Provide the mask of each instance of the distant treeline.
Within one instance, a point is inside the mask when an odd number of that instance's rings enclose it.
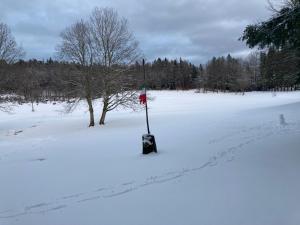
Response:
[[[159,58],[150,63],[146,63],[147,83],[148,88],[158,90],[177,90],[200,89],[204,91],[231,91],[236,92],[278,90],[276,91],[293,90],[300,84],[299,67],[299,59],[293,52],[284,50],[278,51],[272,48],[265,52],[254,52],[244,59],[238,59],[229,55],[226,57],[214,57],[206,64],[197,66],[183,59],[176,60],[162,59]],[[0,64],[0,89],[2,94],[15,94],[23,97],[24,101],[51,99],[67,99],[78,97],[83,94],[76,86],[81,83],[79,74],[86,70],[90,70],[92,75],[92,85],[95,93],[101,88],[103,67],[94,65],[92,70],[90,67],[85,68],[79,64],[73,63],[55,61],[51,59],[44,61],[33,60],[23,61],[22,60],[12,64],[8,64],[3,61]],[[111,75],[112,80],[120,82],[121,87],[125,82],[128,89],[137,90],[143,86],[143,69],[140,61],[132,65],[123,66],[117,80],[115,75]],[[104,77],[110,79],[109,76]]]
[[[268,51],[256,52],[251,53],[247,58],[235,58],[230,55],[219,57],[214,57],[205,64],[201,64],[198,66],[192,64],[185,60],[180,59],[176,60],[161,59],[159,58],[151,63],[147,64],[148,86],[152,89],[167,89],[176,90],[199,89],[206,91],[226,91],[233,92],[256,91],[270,91],[268,90],[278,91],[295,90],[300,83],[300,59],[294,51],[280,50],[280,51],[270,48]],[[141,66],[137,64],[135,70]],[[138,78],[143,76],[137,74]]]

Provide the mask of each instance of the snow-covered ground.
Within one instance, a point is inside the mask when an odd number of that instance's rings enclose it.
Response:
[[[12,115],[0,112],[0,225],[201,225],[300,225],[300,92],[279,93],[275,96],[271,93],[249,93],[245,95],[227,94],[198,94],[191,91],[182,92],[170,91],[152,92],[151,96],[155,99],[150,103],[150,128],[156,139],[159,153],[146,156],[142,156],[142,134],[146,132],[144,113],[125,110],[114,111],[107,115],[107,124],[103,127],[88,128],[88,114],[82,105],[71,114],[62,114],[62,104],[39,104],[33,113],[30,105],[18,106]],[[100,106],[96,106],[96,112],[99,117]]]

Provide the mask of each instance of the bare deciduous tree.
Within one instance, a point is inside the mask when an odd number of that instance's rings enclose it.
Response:
[[[80,65],[80,74],[82,79],[71,79],[67,81],[73,84],[73,88],[77,87],[83,96],[86,100],[89,108],[90,117],[90,121],[89,126],[94,126],[94,113],[92,99],[93,101],[92,86],[92,73],[91,68],[94,62],[94,53],[90,30],[88,24],[82,20],[67,28],[61,33],[62,43],[58,47],[58,52],[61,57],[68,60]]]
[[[133,103],[133,99],[136,98],[136,94],[128,89],[127,85],[120,81],[119,76],[123,73],[122,65],[127,65],[133,63],[138,59],[139,55],[138,43],[128,28],[128,24],[126,19],[119,17],[118,13],[113,8],[95,8],[90,18],[90,25],[96,51],[97,64],[102,66],[102,78],[101,93],[103,104],[102,114],[99,123],[100,125],[104,125],[106,113],[120,105],[125,106],[129,106],[128,102]]]
[[[7,62],[8,63],[12,63],[21,58],[24,57],[25,53],[22,48],[18,46],[9,28],[6,24],[0,22],[0,61],[2,60]]]

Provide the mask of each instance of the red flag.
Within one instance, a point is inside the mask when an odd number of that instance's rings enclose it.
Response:
[[[143,89],[143,90],[140,94],[139,98],[140,102],[140,104],[146,104],[147,98],[145,89]]]

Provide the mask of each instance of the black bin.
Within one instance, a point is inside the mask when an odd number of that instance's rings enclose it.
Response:
[[[142,136],[143,146],[143,154],[148,154],[153,152],[157,153],[157,149],[154,135],[149,134],[145,134]]]

